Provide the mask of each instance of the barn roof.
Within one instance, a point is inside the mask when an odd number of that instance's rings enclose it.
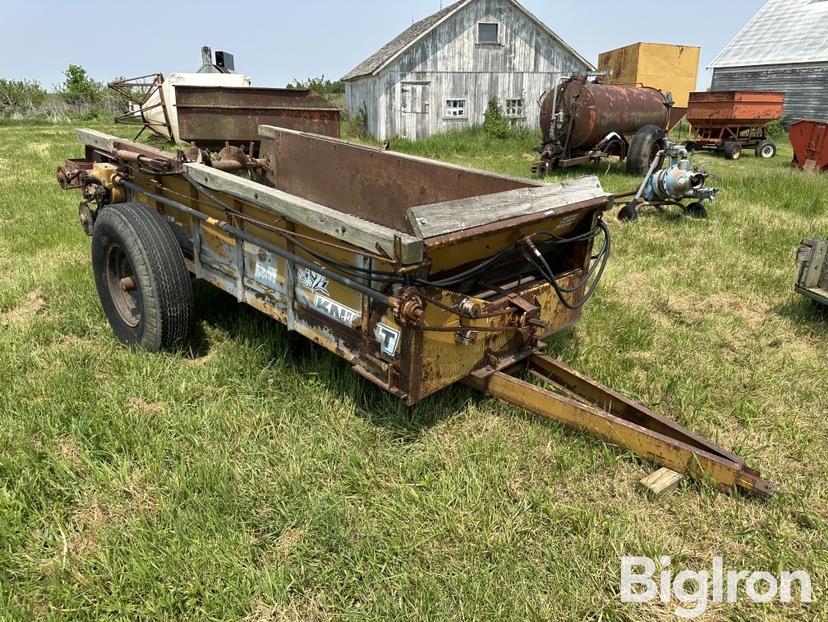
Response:
[[[414,24],[363,62],[342,78],[346,81],[361,77],[375,74],[395,58],[447,19],[474,0],[461,0]],[[568,51],[586,65],[589,69],[594,69],[593,65],[586,60],[543,23],[515,0],[510,0],[517,8],[549,35],[556,40]]]
[[[828,0],[769,0],[713,61],[709,68],[737,67],[824,62],[828,61]]]

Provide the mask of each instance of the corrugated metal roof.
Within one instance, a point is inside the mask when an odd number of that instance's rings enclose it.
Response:
[[[769,0],[711,64],[710,68],[772,65],[821,62],[828,61],[828,0]]]
[[[383,47],[343,77],[342,80],[346,81],[374,74],[401,53],[458,10],[473,0],[461,0],[416,23]],[[542,28],[546,32],[586,65],[590,69],[594,69],[593,65],[586,60],[536,17],[528,11],[516,0],[511,0],[514,5]]]

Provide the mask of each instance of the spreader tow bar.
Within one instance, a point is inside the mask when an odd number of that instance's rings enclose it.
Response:
[[[490,396],[520,407],[532,413],[596,436],[614,445],[628,449],[644,459],[700,481],[708,481],[725,491],[736,488],[760,498],[768,499],[775,494],[774,486],[761,478],[759,473],[747,466],[741,458],[612,390],[588,379],[548,356],[534,354],[528,360],[527,367],[530,374],[571,397],[556,393],[501,371],[481,370],[472,374],[466,381],[468,385]]]

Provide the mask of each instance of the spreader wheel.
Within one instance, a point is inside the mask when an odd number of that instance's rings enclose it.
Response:
[[[665,130],[655,125],[649,125],[643,127],[636,133],[629,150],[626,161],[626,168],[629,175],[642,176],[647,174],[658,152],[662,149],[666,135]]]
[[[631,203],[626,205],[619,211],[618,218],[621,222],[627,223],[636,220],[639,216],[637,206],[633,203]]]
[[[727,159],[732,160],[737,160],[741,157],[742,153],[742,147],[736,142],[729,142],[724,145],[724,151]]]
[[[116,337],[125,344],[155,352],[183,344],[189,335],[193,314],[193,296],[191,282],[180,247],[169,225],[158,212],[139,203],[125,203],[108,206],[100,211],[96,220],[92,244],[92,261],[97,289],[102,306]]]
[[[767,159],[775,157],[777,153],[777,149],[776,145],[772,142],[767,140],[762,142],[757,146],[756,151],[756,156],[765,159]]]
[[[688,205],[685,209],[687,215],[692,218],[697,219],[704,219],[708,218],[708,213],[704,205],[700,202],[696,202]]]

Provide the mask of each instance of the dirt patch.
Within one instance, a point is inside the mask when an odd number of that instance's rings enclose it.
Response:
[[[158,510],[157,494],[154,487],[143,482],[140,474],[136,474],[118,493],[103,498],[97,494],[92,496],[88,503],[77,508],[70,520],[71,534],[67,533],[66,550],[74,557],[88,557],[100,550],[100,535],[103,529],[111,525],[122,523],[137,515],[153,516]]]
[[[254,601],[251,612],[245,619],[245,622],[323,622],[330,618],[323,610],[320,599],[316,598],[308,602],[298,603],[291,597],[289,602],[285,604],[268,604],[261,600]]]
[[[276,550],[285,557],[289,557],[295,549],[304,536],[304,531],[301,529],[295,528],[293,529],[289,529],[282,533],[276,542]]]
[[[44,311],[46,304],[40,289],[36,289],[28,294],[25,300],[18,306],[0,315],[0,324],[6,324],[17,327],[28,325],[35,317]]]
[[[82,468],[86,466],[85,462],[75,440],[70,437],[60,437],[55,443],[55,453],[61,458],[67,462],[72,466],[76,468]]]
[[[148,402],[142,399],[131,399],[128,403],[129,410],[134,411],[152,417],[162,413],[167,409],[167,404],[163,402]]]

